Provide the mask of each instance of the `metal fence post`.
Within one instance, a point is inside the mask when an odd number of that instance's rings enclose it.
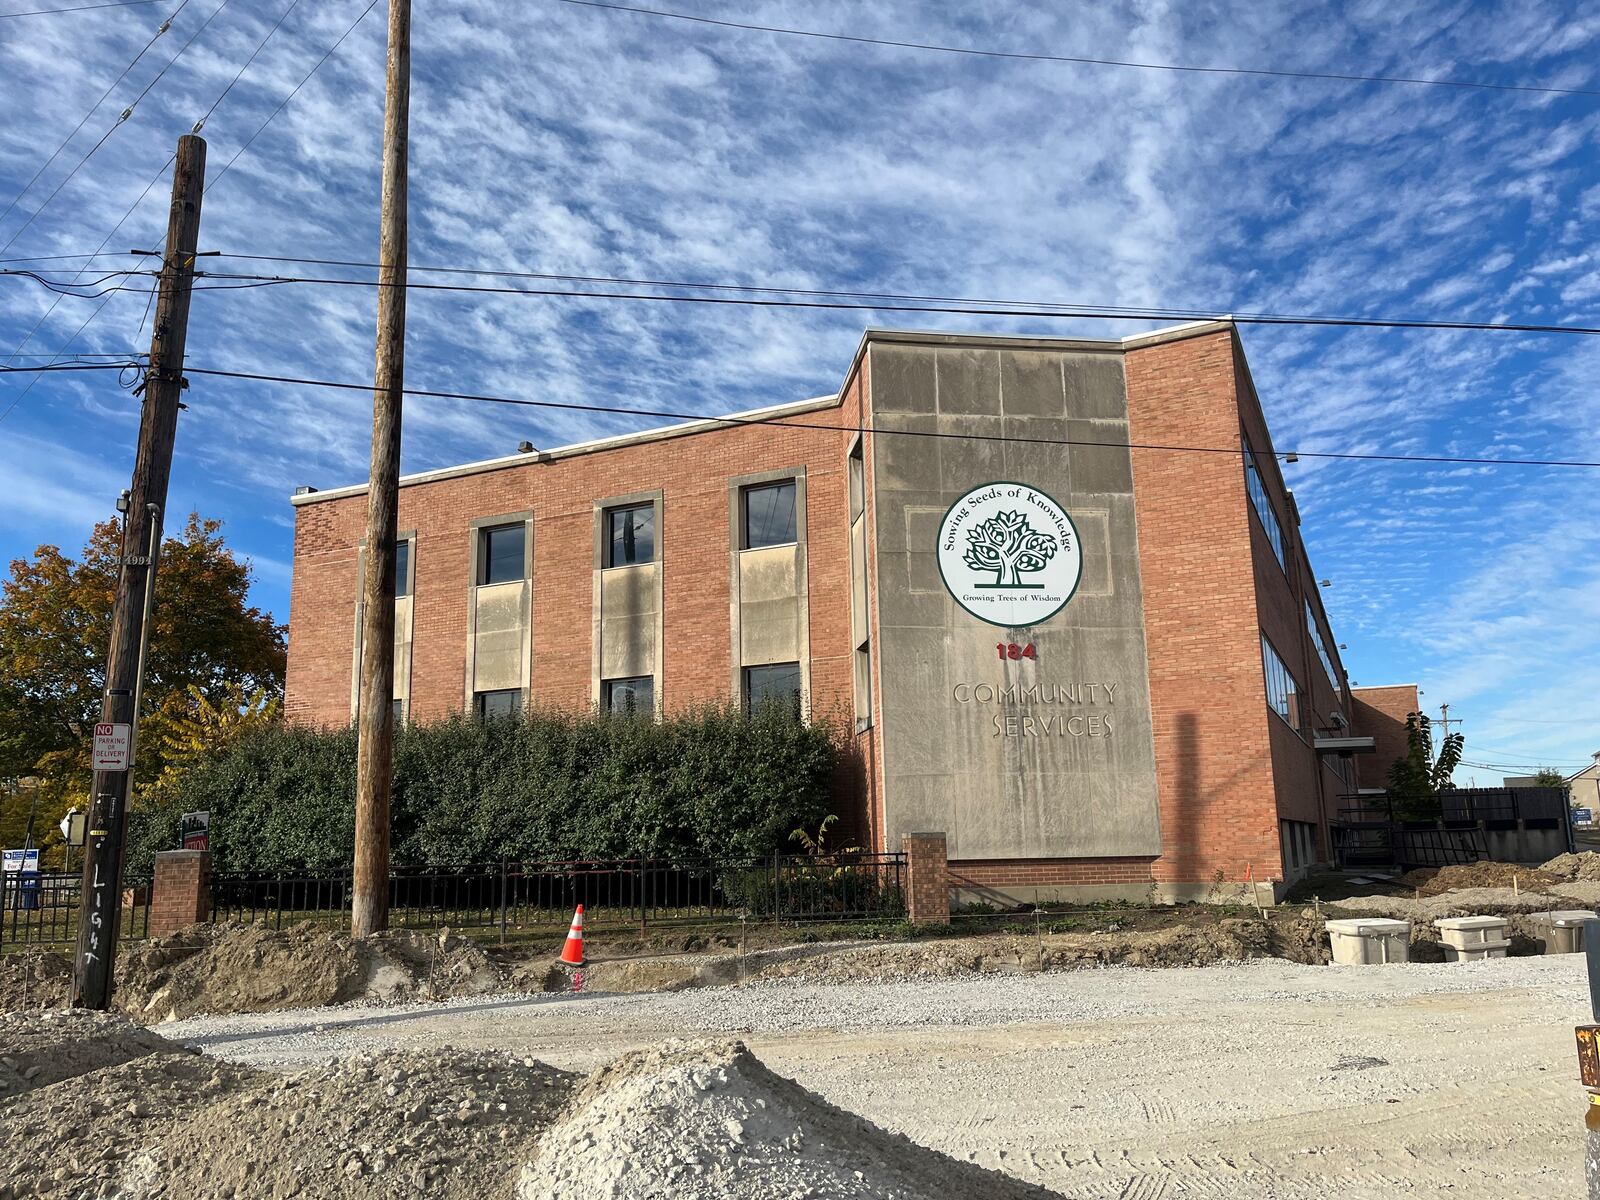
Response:
[[[639,908],[639,931],[642,937],[647,931],[649,899],[648,894],[648,886],[649,874],[645,857],[641,854],[638,858],[637,863],[638,876],[635,892]]]
[[[500,865],[499,920],[499,932],[501,945],[505,944],[507,933],[507,865],[506,860],[502,859]]]
[[[773,885],[772,889],[773,921],[775,925],[780,924],[781,904],[781,880],[780,857],[778,850],[773,851]]]

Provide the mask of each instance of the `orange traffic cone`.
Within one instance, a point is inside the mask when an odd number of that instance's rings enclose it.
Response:
[[[571,965],[580,966],[585,964],[583,929],[584,915],[583,905],[579,904],[576,909],[565,944],[560,956],[560,961]]]

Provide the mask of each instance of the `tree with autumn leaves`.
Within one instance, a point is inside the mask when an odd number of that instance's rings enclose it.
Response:
[[[99,718],[121,536],[118,522],[98,524],[78,561],[53,545],[41,545],[31,559],[16,559],[0,591],[0,780],[33,780],[38,802],[24,787],[0,793],[0,845],[20,847],[33,815],[33,840],[50,859],[61,841],[55,825],[70,806],[87,807],[93,726]],[[191,514],[181,534],[164,538],[160,556],[134,779],[135,806],[193,757],[278,714],[286,659],[285,628],[248,602],[251,569],[225,546],[219,522]]]

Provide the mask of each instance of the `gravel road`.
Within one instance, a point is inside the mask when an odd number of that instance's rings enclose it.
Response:
[[[829,987],[780,983],[640,995],[491,997],[440,1005],[305,1010],[168,1023],[158,1031],[230,1060],[286,1067],[391,1046],[513,1048],[567,1069],[590,1070],[622,1052],[686,1033],[738,1033],[765,1063],[839,1105],[927,1145],[1084,1200],[1391,1198],[1397,1195],[1480,1200],[1581,1195],[1583,1093],[1576,1082],[1571,1026],[1587,1018],[1587,989],[1581,955],[1350,969],[1305,967],[1274,960],[1203,969],[1112,969]]]

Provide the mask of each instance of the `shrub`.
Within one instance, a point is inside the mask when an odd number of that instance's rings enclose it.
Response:
[[[462,716],[405,727],[397,733],[393,769],[391,844],[395,865],[484,863],[501,860],[760,855],[786,849],[789,830],[818,824],[829,810],[830,781],[841,740],[832,722],[803,723],[776,704],[750,716],[731,708],[697,708],[656,721],[541,711],[513,720],[474,721]],[[355,732],[278,725],[254,731],[196,762],[145,800],[132,827],[128,872],[148,871],[154,851],[175,847],[180,813],[209,809],[216,871],[324,871],[348,865],[354,853]]]

